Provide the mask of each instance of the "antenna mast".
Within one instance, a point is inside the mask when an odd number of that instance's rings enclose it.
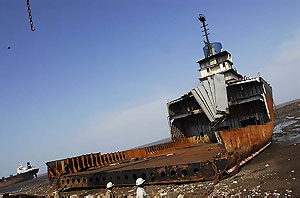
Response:
[[[208,57],[214,54],[213,53],[213,52],[211,44],[209,40],[208,35],[211,34],[206,31],[210,30],[205,27],[209,24],[205,24],[205,22],[206,20],[204,15],[202,14],[200,14],[198,18],[199,21],[202,22],[202,26],[201,26],[204,30],[201,31],[205,33],[204,34],[203,36],[207,39],[205,40],[204,41],[205,44],[208,48]]]

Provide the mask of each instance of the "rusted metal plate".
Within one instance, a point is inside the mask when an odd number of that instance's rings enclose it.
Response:
[[[59,186],[63,188],[95,187],[105,187],[108,181],[112,181],[116,186],[131,186],[135,185],[136,179],[140,177],[146,180],[145,184],[164,184],[197,181],[211,180],[214,179],[216,173],[212,166],[212,162],[201,162],[199,163],[195,163],[179,165],[158,167],[154,168],[139,169],[122,171],[107,172],[91,173],[86,172],[86,173],[78,175],[70,175],[62,176],[59,181]],[[218,172],[222,173],[224,171],[227,164],[227,159],[221,159],[213,163],[219,164],[217,166]]]
[[[174,151],[178,149],[190,146],[194,143],[194,139],[184,139],[175,143],[174,142],[162,144],[135,149],[119,152],[105,154],[97,153],[93,153],[85,155],[78,156],[70,158],[48,162],[46,164],[48,168],[48,179],[52,180],[61,176],[62,175],[77,173],[94,169],[97,169],[109,166],[113,164],[120,164],[141,159],[157,156],[163,155]]]
[[[61,176],[57,182],[58,187],[67,188],[90,187],[105,186],[108,181],[112,181],[117,186],[122,186],[135,185],[135,181],[139,176],[145,179],[147,184],[171,183],[193,181],[200,181],[214,178],[215,172],[212,167],[213,162],[216,164],[219,172],[223,172],[227,165],[227,161],[226,157],[222,155],[222,150],[218,144],[200,144],[187,148],[177,149],[170,155],[159,156],[142,160],[130,162],[118,165],[106,167],[91,171],[88,171]]]

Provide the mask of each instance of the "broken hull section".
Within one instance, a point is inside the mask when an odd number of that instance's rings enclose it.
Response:
[[[135,180],[139,177],[146,179],[146,184],[157,184],[191,182],[197,181],[212,180],[220,175],[224,174],[234,167],[238,166],[241,162],[254,154],[262,151],[262,148],[270,142],[274,126],[274,120],[273,103],[271,89],[267,83],[261,79],[257,79],[257,81],[245,82],[242,84],[234,84],[227,88],[229,101],[230,101],[229,109],[229,113],[214,131],[207,118],[204,114],[199,105],[193,100],[193,96],[188,94],[174,101],[168,103],[169,111],[169,120],[172,138],[172,142],[164,144],[114,153],[106,154],[90,154],[46,163],[48,167],[48,176],[53,185],[59,188],[71,188],[94,187],[105,186],[108,181],[112,181],[117,186],[128,186],[135,185]],[[234,90],[236,85],[243,90],[247,90],[246,87],[255,87],[260,91],[250,94],[244,94],[244,97],[236,98],[230,93],[232,87]]]
[[[228,154],[233,156],[229,158],[228,165],[227,169],[229,169],[240,162],[259,150],[266,145],[271,141],[271,137],[273,133],[274,125],[273,99],[270,96],[266,95],[267,106],[269,110],[270,114],[271,120],[265,124],[261,125],[254,125],[241,128],[233,129],[228,133],[228,131],[222,131],[216,132],[221,138],[224,146]]]
[[[172,140],[177,141],[183,138],[192,138],[196,142],[203,139],[208,143],[217,143],[224,149],[227,156],[228,162],[226,169],[229,169],[259,150],[270,142],[274,127],[274,117],[272,93],[272,89],[268,83],[260,77],[254,79],[233,83],[227,85],[227,92],[229,107],[229,112],[218,121],[212,124],[194,97],[193,93],[188,93],[178,99],[168,103],[169,115],[169,120],[171,131]]]
[[[224,156],[222,149],[219,144],[196,144],[184,148],[173,150],[172,154],[166,155],[159,155],[142,159],[136,161],[134,160],[116,165],[106,166],[98,169],[80,172],[66,175],[62,175],[52,182],[52,184],[59,188],[72,188],[93,187],[97,187],[101,186],[105,187],[108,181],[112,181],[117,186],[134,186],[136,179],[140,177],[145,179],[147,184],[155,184],[178,183],[196,181],[213,180],[217,174],[222,174],[225,170],[228,161]]]

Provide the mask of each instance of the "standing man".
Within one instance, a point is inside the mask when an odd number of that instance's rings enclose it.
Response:
[[[106,198],[115,198],[114,193],[112,190],[114,185],[112,182],[108,182],[107,185]]]
[[[141,178],[138,178],[136,181],[137,189],[136,194],[137,194],[136,198],[147,198],[148,196],[145,190],[144,189],[144,184],[145,180]]]

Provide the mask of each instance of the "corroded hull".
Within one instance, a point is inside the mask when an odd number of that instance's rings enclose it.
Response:
[[[239,162],[248,157],[252,154],[256,152],[261,148],[269,143],[271,139],[273,133],[274,125],[274,118],[273,101],[272,97],[266,94],[265,96],[266,98],[268,110],[269,110],[271,119],[270,121],[263,125],[255,125],[242,128],[232,129],[229,131],[220,131],[216,133],[222,138],[222,143],[228,155],[228,161],[227,170],[238,164]]]

